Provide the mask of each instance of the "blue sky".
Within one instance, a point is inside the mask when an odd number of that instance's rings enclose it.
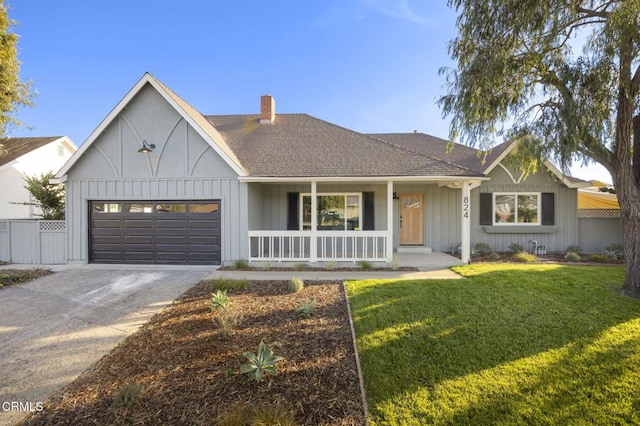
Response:
[[[21,110],[18,118],[31,128],[11,132],[12,136],[68,135],[79,146],[146,70],[150,72],[204,114],[258,113],[260,94],[271,93],[276,100],[276,111],[286,113],[306,113],[360,132],[410,132],[415,130],[444,138],[448,137],[448,122],[442,118],[435,99],[445,94],[444,77],[438,75],[439,68],[455,66],[447,53],[447,44],[455,35],[455,14],[443,0],[430,1],[412,0],[235,1],[188,0],[173,2],[161,0],[112,0],[105,2],[66,0],[41,2],[6,0],[10,8],[9,15],[20,23],[14,30],[19,36],[19,56],[22,80],[30,80],[39,94],[35,99],[35,107]],[[586,179],[611,179],[591,169],[572,173]]]

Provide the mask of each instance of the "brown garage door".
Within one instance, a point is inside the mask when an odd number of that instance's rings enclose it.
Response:
[[[91,201],[90,206],[90,262],[96,263],[153,264],[221,264],[220,215],[220,202],[216,200],[204,201]]]

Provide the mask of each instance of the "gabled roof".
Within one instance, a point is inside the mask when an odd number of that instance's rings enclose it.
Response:
[[[455,144],[451,147],[451,142],[444,139],[422,133],[394,133],[390,134],[373,134],[369,135],[402,147],[444,162],[466,168],[480,174],[486,174],[491,170],[502,160],[503,156],[511,145],[511,142],[506,142],[486,151],[480,150],[459,144]]]
[[[271,177],[369,177],[384,176],[481,177],[480,173],[469,168],[442,161],[371,136],[359,133],[304,114],[277,114],[274,124],[259,124],[259,115],[225,115],[205,116],[224,138],[250,176]]]
[[[194,129],[238,175],[243,176],[245,172],[238,160],[220,135],[201,114],[153,76],[147,72],[142,77],[114,108],[55,176],[59,179],[63,178],[74,164],[95,141],[145,85],[150,84]]]
[[[485,152],[457,144],[448,153],[449,141],[421,133],[395,134],[362,134],[304,114],[277,114],[274,123],[260,124],[259,115],[203,115],[149,73],[145,73],[87,139],[56,175],[60,180],[98,137],[145,85],[149,84],[164,98],[239,176],[246,179],[261,178],[320,178],[347,177],[362,178],[393,177],[419,178],[450,183],[461,178],[486,179],[486,175],[502,161],[518,143],[514,141],[506,142]],[[583,185],[564,176],[550,162],[548,166],[567,186],[576,187]]]
[[[28,137],[8,138],[0,139],[0,144],[2,144],[5,151],[6,151],[5,155],[0,155],[0,166],[7,164],[26,154],[57,140],[63,138],[63,136],[55,136],[51,137]]]

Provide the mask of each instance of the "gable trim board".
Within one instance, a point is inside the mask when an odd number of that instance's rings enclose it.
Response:
[[[395,247],[399,220],[397,202],[391,199],[393,192],[424,194],[423,242],[442,252],[458,245],[463,231],[467,235],[471,226],[470,243],[483,241],[491,232],[478,226],[482,192],[521,192],[555,193],[555,228],[564,228],[571,209],[564,208],[566,194],[571,194],[582,182],[568,180],[549,163],[545,164],[557,179],[532,176],[515,182],[501,163],[518,143],[513,141],[497,146],[488,164],[475,167],[474,150],[467,148],[450,161],[433,154],[434,149],[418,145],[431,138],[421,134],[364,135],[303,114],[282,114],[269,125],[261,125],[255,115],[204,116],[149,74],[145,73],[95,130],[56,176],[67,185],[68,253],[70,261],[82,263],[89,261],[90,206],[92,202],[114,200],[133,201],[220,200],[220,263],[249,258],[252,251],[249,231],[299,230],[300,193],[315,187],[317,192],[358,192],[362,194],[362,231],[386,231],[389,247]],[[145,140],[151,143],[144,129],[155,129],[159,139],[168,131],[170,135],[151,155],[123,152]],[[132,157],[111,165],[126,169],[112,174],[95,170],[115,152]],[[462,220],[462,194],[465,190],[469,196],[472,219],[468,222]],[[188,170],[202,148],[209,151],[197,175]],[[159,158],[164,155],[168,161],[187,159],[184,165],[158,170]],[[323,163],[316,168],[306,152],[313,145],[314,155],[324,154]],[[514,228],[507,232],[520,239],[531,233]],[[127,168],[148,162],[150,166],[127,174]],[[559,246],[569,237],[562,230],[555,244]],[[328,146],[317,146],[316,141],[328,134]],[[278,158],[278,149],[281,135],[283,144],[281,148],[289,157]],[[121,144],[115,148],[107,144],[117,142]],[[349,175],[351,164],[358,166]],[[261,174],[254,171],[260,170],[274,174]],[[294,166],[286,161],[300,161]],[[568,233],[574,228],[572,221]]]
[[[147,84],[151,85],[189,124],[214,150],[234,171],[239,176],[244,176],[246,173],[233,153],[217,130],[188,104],[162,84],[149,73],[146,73],[111,111],[81,146],[76,153],[57,173],[55,177],[63,181],[68,172],[94,142],[119,115],[122,111],[141,90]],[[138,142],[141,147],[143,137]]]

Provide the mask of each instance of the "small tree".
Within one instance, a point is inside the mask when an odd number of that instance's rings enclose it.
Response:
[[[61,220],[65,218],[65,197],[63,185],[50,183],[54,175],[52,171],[38,176],[27,177],[23,178],[27,184],[24,188],[28,190],[36,202],[32,202],[12,203],[14,204],[31,205],[39,208],[42,213],[35,215],[45,220]]]
[[[34,94],[31,89],[29,82],[24,82],[20,80],[20,62],[17,58],[17,49],[18,35],[11,30],[17,23],[8,17],[7,8],[4,1],[0,0],[0,104],[0,138],[4,138],[7,134],[7,130],[13,126],[20,126],[21,124],[17,118],[16,113],[19,107],[32,105],[31,99]],[[6,153],[1,140],[0,141],[0,156]]]

